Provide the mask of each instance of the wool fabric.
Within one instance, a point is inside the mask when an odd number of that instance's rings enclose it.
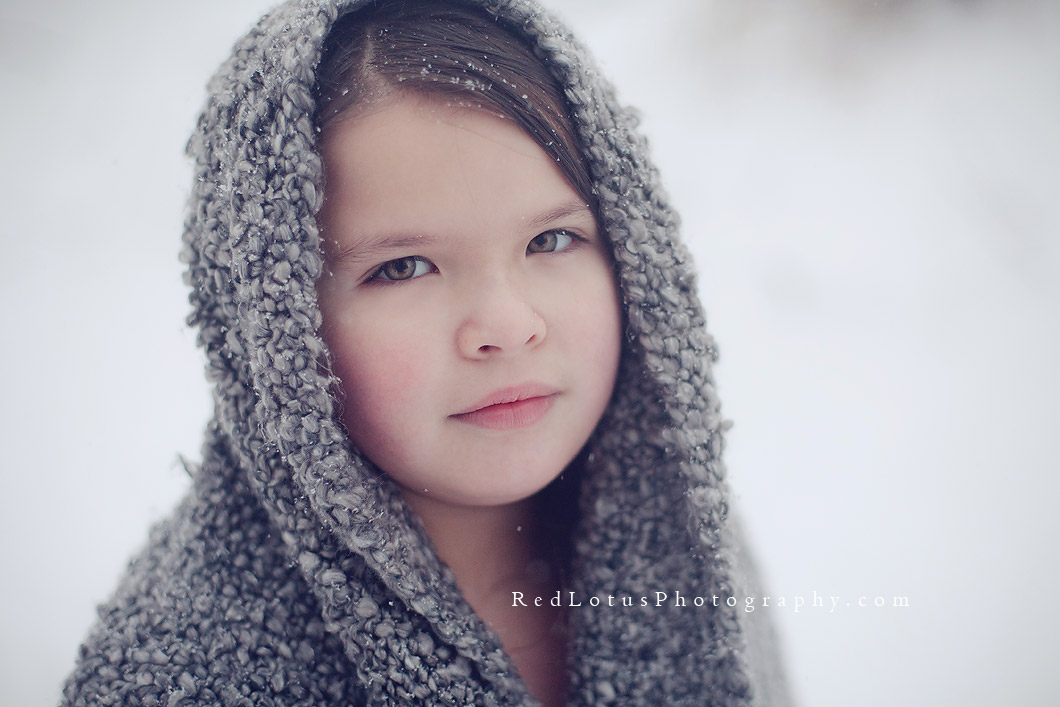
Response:
[[[354,447],[340,421],[314,287],[324,265],[316,215],[325,193],[312,90],[323,41],[336,18],[365,4],[356,0],[292,0],[267,15],[239,43],[209,85],[209,98],[187,148],[196,165],[183,248],[193,313],[214,391],[215,411],[191,491],[170,518],[153,530],[148,546],[134,561],[86,642],[63,694],[66,705],[310,705],[343,704],[521,705],[534,703],[496,635],[474,613],[393,484]],[[582,605],[569,607],[569,703],[578,705],[787,704],[770,628],[740,606],[677,604],[674,597],[740,597],[750,577],[730,514],[722,455],[724,424],[709,367],[717,355],[697,295],[694,269],[632,113],[621,106],[582,48],[551,16],[527,0],[473,0],[529,44],[562,85],[598,200],[598,218],[609,242],[625,314],[624,350],[614,397],[585,449],[565,597]]]

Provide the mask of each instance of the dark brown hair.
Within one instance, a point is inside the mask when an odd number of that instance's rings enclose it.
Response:
[[[356,115],[358,110],[399,91],[452,100],[457,103],[493,111],[511,119],[553,159],[573,188],[596,213],[592,182],[576,138],[563,92],[543,61],[535,55],[529,45],[485,11],[449,0],[388,0],[375,2],[338,19],[326,39],[314,89],[317,127],[322,130],[335,121]]]

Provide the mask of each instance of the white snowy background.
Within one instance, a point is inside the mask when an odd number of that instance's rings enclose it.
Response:
[[[594,52],[626,102],[637,105],[701,271],[701,289],[722,355],[716,374],[731,429],[727,454],[732,484],[773,596],[908,597],[910,607],[775,610],[795,694],[804,705],[1060,705],[1055,665],[1060,606],[1058,551],[1060,373],[1060,4],[1049,0],[862,0],[550,0]],[[192,335],[182,325],[187,308],[177,257],[189,167],[181,154],[211,74],[235,39],[272,3],[262,0],[148,3],[125,0],[35,3],[0,2],[0,144],[2,392],[0,396],[0,704],[53,705],[84,634],[129,558],[188,485],[177,453],[196,459],[210,400]]]

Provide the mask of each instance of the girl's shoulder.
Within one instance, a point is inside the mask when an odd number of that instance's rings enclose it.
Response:
[[[260,508],[229,497],[222,503],[209,503],[196,488],[170,518],[153,529],[148,545],[131,563],[114,596],[99,609],[99,621],[80,650],[77,666],[64,687],[63,705],[152,705],[185,704],[260,704],[313,705],[361,703],[339,640],[326,630],[317,603],[297,567],[287,559],[282,544]]]

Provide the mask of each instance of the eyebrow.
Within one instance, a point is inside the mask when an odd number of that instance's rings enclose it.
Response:
[[[380,254],[390,253],[394,251],[413,250],[426,246],[433,246],[438,240],[432,235],[413,233],[381,233],[357,239],[355,243],[340,249],[327,259],[335,265],[339,265],[352,262],[372,260]],[[574,199],[529,218],[525,224],[530,228],[538,228],[571,216],[586,214],[593,216],[590,207],[580,200]]]
[[[575,215],[580,215],[584,212],[592,215],[589,206],[580,200],[574,199],[542,213],[528,220],[527,225],[533,228],[544,226],[556,221]]]
[[[334,265],[354,261],[369,260],[382,253],[388,253],[392,251],[413,250],[425,246],[432,246],[437,240],[432,236],[421,234],[391,233],[382,233],[359,239],[354,243],[337,251],[328,258]]]

